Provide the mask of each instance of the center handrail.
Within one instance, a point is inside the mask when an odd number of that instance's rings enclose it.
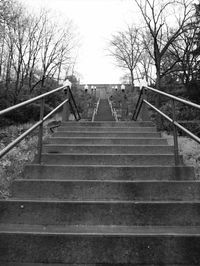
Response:
[[[99,98],[96,104],[96,108],[95,106],[92,117],[92,122],[94,122],[95,116],[97,113],[99,105],[100,99],[101,98]]]
[[[69,104],[71,108],[75,118],[78,121],[81,117],[74,98],[71,90],[70,87],[65,85],[51,91],[35,97],[33,98],[13,106],[12,106],[0,111],[0,116],[2,116],[10,112],[32,103],[37,102],[35,101],[41,100],[40,109],[40,118],[38,122],[36,123],[17,138],[0,151],[0,158],[1,158],[5,155],[12,149],[27,136],[39,127],[38,140],[38,163],[41,164],[42,143],[43,133],[43,126],[44,122],[48,119],[54,114],[62,107],[63,107],[63,113],[67,112],[68,108],[67,103]],[[45,98],[50,95],[62,90],[63,92],[64,90],[65,97],[66,99],[56,107],[48,114],[44,117],[44,110]],[[76,111],[74,111],[74,109],[70,101],[72,98]],[[66,114],[64,114],[63,117],[66,117]],[[78,116],[77,118],[76,114],[77,112]]]
[[[112,102],[108,97],[108,100],[111,110],[113,117],[114,115],[115,121],[119,122],[118,121],[117,112],[116,111],[114,107],[113,109]]]
[[[146,86],[141,87],[141,88],[137,103],[133,115],[132,120],[137,120],[139,114],[143,105],[143,103],[155,111],[160,115],[173,124],[173,131],[174,145],[174,149],[175,165],[179,165],[180,161],[179,159],[178,144],[178,135],[177,128],[183,131],[184,132],[191,138],[200,144],[200,138],[184,127],[179,123],[176,121],[175,106],[175,101],[179,102],[197,109],[200,110],[200,105],[197,104],[192,102],[175,96],[158,90],[147,86]],[[147,101],[145,91],[150,91],[168,98],[172,101],[172,118],[167,115],[160,110],[152,104],[151,103]],[[142,112],[146,112],[145,108]]]

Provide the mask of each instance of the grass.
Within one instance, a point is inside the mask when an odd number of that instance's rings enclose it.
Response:
[[[189,166],[193,166],[195,170],[196,179],[200,180],[200,144],[199,144],[195,141],[187,137],[179,136],[178,138],[179,152],[183,157],[184,164]],[[173,136],[164,132],[163,131],[162,136],[167,139],[169,145],[173,145],[174,144],[173,140]]]

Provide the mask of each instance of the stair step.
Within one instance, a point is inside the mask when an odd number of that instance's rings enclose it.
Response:
[[[154,125],[152,121],[139,121],[135,122],[129,121],[131,122],[125,121],[126,122],[122,121],[117,122],[113,121],[104,121],[88,122],[82,121],[76,122],[70,121],[68,122],[62,122],[62,126],[76,126],[81,127],[79,126],[86,127],[153,127]]]
[[[121,145],[119,144],[128,145],[165,145],[167,144],[167,140],[162,138],[140,138],[142,137],[134,138],[105,138],[107,137],[102,138],[92,137],[94,138],[88,137],[81,138],[75,137],[51,137],[50,139],[49,137],[48,143],[57,144],[100,144],[110,144],[110,145],[114,144]]]
[[[173,153],[173,146],[161,145],[153,145],[149,146],[145,145],[73,145],[67,144],[69,145],[59,144],[48,144],[50,145],[45,145],[43,149],[44,153],[95,153],[98,151],[99,155],[101,153],[106,154],[111,153],[109,154],[121,153],[126,154],[124,153],[151,154],[155,154],[157,153],[162,154],[166,154]]]
[[[5,200],[0,201],[0,208],[1,214],[0,219],[0,223],[22,224],[59,225],[108,225],[131,226],[153,226],[157,225],[166,226],[200,226],[200,202],[180,201],[100,201],[84,201],[38,200],[16,200]]]
[[[140,137],[145,138],[158,138],[161,136],[160,133],[156,132],[133,132],[129,133],[125,132],[83,132],[71,131],[73,132],[65,131],[57,131],[59,132],[55,132],[53,136],[56,137],[70,137],[85,138],[83,137],[92,138],[94,137],[99,138],[104,138],[102,137],[111,138],[136,138]]]
[[[8,266],[31,266],[30,261],[43,264],[52,265],[49,263],[55,263],[55,266],[59,266],[69,264],[75,265],[79,263],[85,265],[94,263],[94,265],[132,265],[137,266],[146,265],[150,266],[161,265],[169,266],[182,265],[186,266],[200,265],[200,255],[199,251],[200,241],[200,231],[199,227],[141,227],[94,227],[65,227],[61,229],[57,227],[27,227],[23,225],[19,226],[1,225],[0,242],[0,261],[2,266],[7,266],[5,263],[19,261],[19,264],[8,264]]]
[[[79,180],[75,181],[51,180],[16,180],[12,186],[12,197],[17,199],[44,199],[48,200],[53,199],[86,201],[89,200],[96,200],[100,201],[105,200],[118,200],[125,201],[129,200],[134,201],[160,201],[158,200],[167,201],[171,200],[180,201],[196,201],[200,200],[200,181],[87,181],[83,181]]]
[[[170,166],[128,166],[120,165],[122,166],[112,165],[101,165],[87,166],[79,165],[73,166],[59,165],[42,165],[33,164],[29,165],[26,165],[24,171],[24,178],[31,179],[51,179],[60,180],[58,179],[67,180],[194,180],[194,171],[193,167],[185,166],[176,166],[178,167]]]
[[[87,236],[119,236],[164,236],[191,236],[195,235],[200,237],[200,227],[198,226],[137,226],[132,226],[100,225],[66,225],[42,225],[32,224],[34,225],[26,224],[6,224],[0,223],[0,235],[5,234],[21,234],[19,233],[34,235],[52,235],[59,234],[57,235],[76,236],[80,235]]]
[[[4,263],[3,266],[114,266],[112,265],[119,266],[141,266],[141,265],[142,264],[135,263],[137,264],[129,263],[122,263],[124,264],[118,263],[83,263],[66,263],[62,264],[42,263],[16,263],[10,263],[2,262]],[[166,263],[163,265],[168,266],[193,266],[190,264],[191,265],[181,264],[166,264]],[[155,266],[155,264],[148,264],[148,266]],[[1,263],[0,261],[0,265],[2,265]],[[142,266],[144,266],[144,264],[142,265]],[[196,266],[196,264],[194,265]]]
[[[156,154],[152,155],[142,154],[50,154],[47,153],[42,155],[42,161],[44,164],[69,165],[111,165],[109,164],[116,165],[167,165],[174,164],[174,155],[170,154]]]
[[[156,127],[113,127],[92,127],[86,126],[88,127],[76,126],[72,126],[66,125],[68,126],[61,126],[57,127],[57,131],[68,131],[93,132],[128,132],[126,133],[131,132],[157,132]]]

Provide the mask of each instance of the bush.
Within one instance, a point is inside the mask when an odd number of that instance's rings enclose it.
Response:
[[[187,128],[190,131],[199,136],[200,136],[200,132],[199,123],[195,123],[195,120],[199,120],[200,115],[200,111],[196,109],[181,103],[177,102],[175,104],[175,109],[176,119],[181,125],[181,121],[185,121],[184,122],[183,126]],[[165,118],[161,118],[161,125],[159,125],[159,130],[166,131],[169,133],[173,131],[173,127],[172,123],[168,122]],[[172,105],[169,101],[162,105],[163,106],[159,109],[168,116],[172,118]],[[182,130],[178,130],[179,134],[184,136],[185,134]],[[155,112],[152,112],[152,116],[155,121],[155,116],[156,118]]]
[[[14,179],[21,178],[22,172],[26,163],[33,161],[35,155],[37,150],[38,137],[34,131],[30,136],[28,136],[23,140],[0,160],[0,198],[6,198],[10,196],[10,185]],[[9,143],[14,139],[16,139],[21,133],[30,128],[31,124],[23,124],[25,125],[7,127],[0,131],[1,142],[0,145],[0,151]],[[44,139],[49,137],[48,130],[46,126],[44,129]]]
[[[14,123],[26,123],[30,121],[37,121],[39,120],[40,112],[40,104],[33,103],[26,106],[22,107],[7,114],[3,117],[4,121],[2,122],[1,122],[0,126],[5,126],[6,123],[7,126],[7,122],[10,121]],[[47,115],[52,109],[47,105],[45,105],[44,111],[44,115]],[[5,121],[5,124],[4,123]]]

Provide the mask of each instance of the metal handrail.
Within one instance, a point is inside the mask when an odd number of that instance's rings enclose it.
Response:
[[[38,163],[41,164],[42,143],[43,133],[43,123],[59,110],[61,107],[66,106],[67,103],[70,104],[70,98],[72,98],[73,97],[72,101],[74,102],[75,109],[77,106],[74,99],[73,95],[69,87],[67,86],[63,86],[56,89],[38,96],[31,99],[23,102],[14,106],[8,108],[1,111],[0,112],[0,116],[4,115],[23,106],[25,106],[36,101],[41,100],[40,111],[40,120],[22,134],[16,139],[8,145],[2,150],[0,152],[0,158],[1,158],[5,155],[12,149],[27,136],[31,133],[36,129],[39,128],[38,139]],[[56,92],[60,91],[64,90],[65,94],[69,95],[68,96],[63,102],[56,107],[48,114],[44,117],[44,107],[45,97],[46,97]],[[74,115],[76,120],[79,120],[81,119],[78,109],[76,109],[78,115],[78,119],[77,118],[74,111],[73,107],[71,106]]]
[[[145,100],[144,99],[144,103],[146,103],[146,104],[157,112],[170,122],[175,124],[176,126],[177,127],[182,130],[187,134],[190,135],[191,138],[196,141],[200,144],[200,138],[195,135],[184,127],[179,123],[175,121],[173,123],[173,119],[172,119],[161,111],[147,101]]]
[[[158,90],[147,86],[146,86],[144,87],[143,88],[143,89],[152,91],[157,93],[161,95],[163,95],[169,98],[174,100],[185,104],[198,109],[200,110],[200,105],[194,103],[190,101],[180,98],[164,92]]]
[[[143,92],[142,88],[140,91],[140,92],[137,103],[136,104],[135,110],[132,117],[132,120],[134,120],[134,118],[136,115],[137,112],[138,114],[141,108],[141,106],[140,107],[139,109],[138,106],[141,105],[141,101],[141,100]]]
[[[60,87],[51,91],[38,96],[23,102],[16,105],[12,106],[0,111],[0,116],[17,109],[21,107],[25,106],[31,103],[35,102],[44,98],[47,96],[48,96],[55,93],[56,92],[61,91],[59,90],[63,90],[67,87],[65,86],[61,86],[63,87]]]
[[[175,106],[175,101],[180,102],[187,105],[195,108],[200,110],[200,105],[194,103],[177,97],[167,93],[158,90],[147,86],[143,87],[142,87],[136,106],[133,116],[132,120],[137,120],[140,111],[143,104],[144,103],[152,109],[158,113],[172,124],[173,124],[173,131],[174,145],[174,149],[175,165],[179,165],[180,164],[178,148],[178,135],[177,128],[181,130],[187,134],[188,136],[200,144],[200,138],[184,127],[179,123],[176,121]],[[172,115],[173,117],[171,118],[164,113],[145,99],[145,95],[144,92],[148,90],[165,96],[171,99],[172,101]],[[142,101],[141,99],[142,96]],[[138,110],[139,107],[139,112]]]
[[[118,121],[117,112],[116,111],[114,107],[113,109],[112,103],[108,97],[108,101],[111,109],[112,115],[113,117],[114,115],[115,121],[119,122]]]
[[[96,108],[95,106],[92,117],[92,122],[94,122],[95,115],[97,114],[99,104],[100,100],[100,98],[99,98],[96,104]]]
[[[74,105],[77,112],[78,117],[77,119],[76,114],[74,111],[74,116],[75,116],[77,121],[81,119],[81,118],[77,105],[71,90],[69,88],[70,98],[71,99],[72,99]],[[73,107],[72,110],[74,110]]]

